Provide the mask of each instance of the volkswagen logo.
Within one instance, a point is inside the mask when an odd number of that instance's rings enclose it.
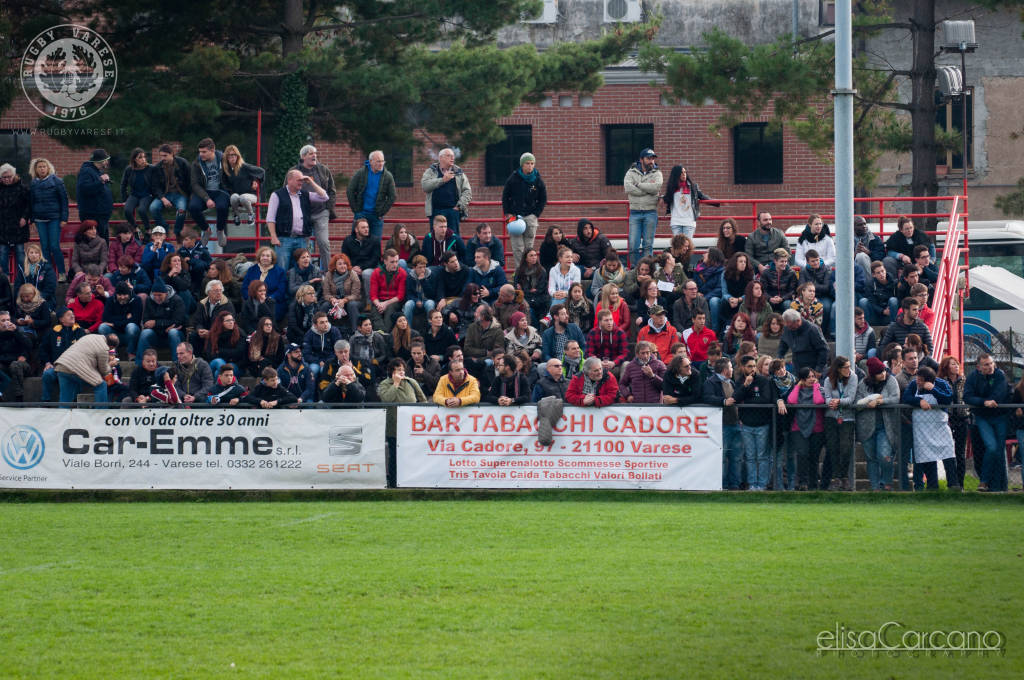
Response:
[[[7,431],[2,440],[2,455],[4,459],[11,467],[22,470],[30,469],[38,464],[43,458],[45,450],[45,442],[39,431],[32,427],[24,425],[18,425]]]

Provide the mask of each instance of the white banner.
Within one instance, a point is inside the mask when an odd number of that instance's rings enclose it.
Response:
[[[721,490],[722,468],[721,409],[702,407],[686,408],[653,406],[644,408],[617,406],[598,408],[567,407],[560,423],[554,429],[554,444],[549,447],[541,446],[536,437],[536,407],[473,407],[449,409],[416,406],[398,407],[397,481],[400,487],[510,488],[606,488],[696,490]]]
[[[147,409],[143,410],[39,409],[0,408],[0,488],[92,489],[297,489],[382,488],[386,485],[384,410],[343,410]]]

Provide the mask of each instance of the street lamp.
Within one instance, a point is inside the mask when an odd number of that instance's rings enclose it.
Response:
[[[943,21],[943,38],[941,46],[941,51],[949,53],[959,53],[961,57],[961,76],[960,80],[961,114],[963,195],[967,196],[967,161],[968,143],[967,116],[966,55],[969,52],[973,53],[978,47],[975,38],[975,28],[973,20],[954,21]]]

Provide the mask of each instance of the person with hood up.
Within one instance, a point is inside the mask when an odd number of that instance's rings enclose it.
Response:
[[[796,265],[802,268],[807,265],[807,253],[811,250],[816,251],[821,260],[821,264],[829,270],[835,266],[837,254],[835,245],[830,233],[829,226],[823,222],[822,218],[816,214],[811,214],[803,231],[798,239],[794,254]]]
[[[547,203],[547,194],[546,185],[536,169],[536,158],[531,152],[521,154],[519,168],[510,175],[504,186],[502,194],[502,207],[508,222],[520,218],[525,224],[525,230],[521,234],[509,232],[509,240],[513,251],[515,267],[519,265],[526,250],[533,247],[538,226],[538,220]]]
[[[583,270],[582,279],[591,279],[594,275],[595,270],[600,267],[612,248],[610,240],[599,231],[592,221],[586,218],[581,218],[577,224],[577,239],[571,243],[572,250],[580,256],[576,264]]]

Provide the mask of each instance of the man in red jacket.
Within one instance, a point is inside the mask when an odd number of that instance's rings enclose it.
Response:
[[[389,249],[384,252],[384,264],[372,272],[370,279],[370,316],[374,330],[383,330],[390,332],[395,317],[401,309],[405,299],[406,281],[406,272],[398,266],[399,254],[393,249]]]
[[[569,404],[576,406],[605,406],[615,403],[618,390],[618,383],[614,376],[603,368],[601,360],[596,357],[591,357],[585,360],[583,372],[577,375],[571,380],[566,393],[566,399]]]

